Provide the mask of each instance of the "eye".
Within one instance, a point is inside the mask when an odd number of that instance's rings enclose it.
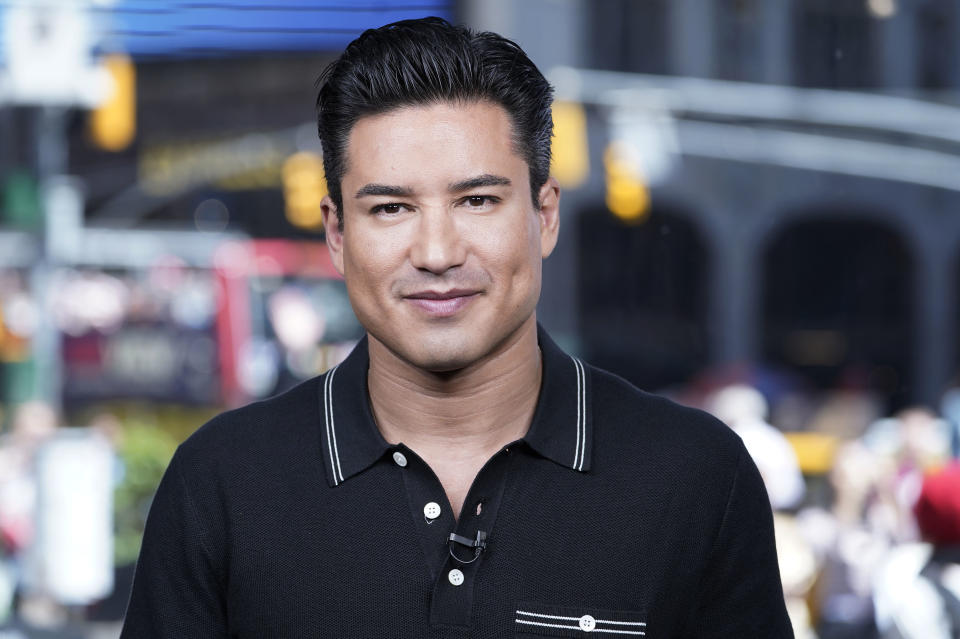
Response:
[[[468,208],[481,209],[487,208],[499,202],[499,198],[493,196],[481,195],[472,195],[465,197],[462,201]]]
[[[399,214],[407,207],[400,203],[386,203],[374,206],[371,210],[371,214],[383,215],[387,215],[387,216]]]

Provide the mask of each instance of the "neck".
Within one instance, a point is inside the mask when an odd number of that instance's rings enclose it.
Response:
[[[439,455],[486,460],[488,456],[506,444],[523,436],[527,431],[535,408],[541,380],[541,360],[537,344],[536,321],[532,316],[515,334],[488,356],[459,371],[439,373],[423,370],[399,358],[374,337],[369,337],[370,364],[368,374],[368,386],[373,413],[383,437],[390,443],[404,443],[426,459]]]

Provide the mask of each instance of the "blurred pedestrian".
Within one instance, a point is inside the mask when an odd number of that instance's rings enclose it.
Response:
[[[881,573],[875,593],[877,623],[883,639],[957,639],[960,635],[960,464],[952,463],[943,469],[924,477],[921,491],[913,510],[924,543],[905,544],[892,552]]]
[[[57,415],[49,405],[35,400],[16,406],[10,432],[0,436],[0,582],[0,615],[0,621],[7,615],[16,614],[16,599],[31,589],[37,576],[33,568],[36,558],[32,554],[35,537],[38,495],[36,469],[36,455],[40,448],[56,431]]]
[[[732,428],[741,438],[760,472],[773,508],[778,511],[797,507],[804,497],[805,485],[795,452],[783,433],[767,421],[768,405],[763,395],[756,389],[746,385],[737,384],[720,389],[708,401],[708,411]]]

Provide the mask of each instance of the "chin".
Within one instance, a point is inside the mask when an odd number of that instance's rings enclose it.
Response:
[[[401,353],[401,357],[421,369],[436,373],[453,372],[467,367],[481,357],[465,345],[458,347],[454,345],[433,345],[421,342],[405,353]]]
[[[505,330],[510,324],[504,322],[462,321],[423,324],[413,323],[406,324],[404,330],[396,330],[399,323],[368,325],[368,332],[373,336],[399,359],[417,368],[434,373],[450,373],[470,367],[494,353],[517,329]]]

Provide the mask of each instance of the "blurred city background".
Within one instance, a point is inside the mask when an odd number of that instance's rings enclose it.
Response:
[[[338,363],[362,334],[323,243],[319,203],[326,190],[313,110],[316,78],[326,63],[364,29],[404,18],[436,15],[514,38],[556,86],[554,172],[563,186],[561,242],[545,266],[539,319],[566,349],[645,388],[712,411],[742,435],[764,476],[775,512],[785,593],[798,638],[950,638],[960,624],[960,473],[955,466],[960,418],[960,2],[950,0],[0,0],[0,638],[116,638],[151,496],[176,445],[220,410],[279,392]]]

